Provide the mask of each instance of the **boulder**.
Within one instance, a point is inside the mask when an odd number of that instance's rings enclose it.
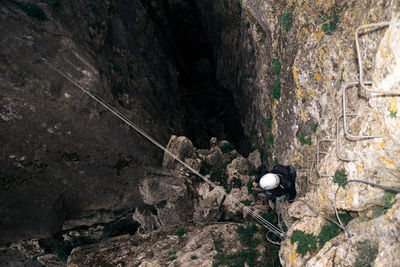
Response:
[[[202,200],[200,200],[199,205],[196,209],[193,216],[193,221],[201,224],[209,222],[216,221],[220,219],[222,215],[222,209],[221,207],[224,196],[221,191],[225,191],[222,187],[217,187],[212,190],[208,192],[204,195]]]
[[[194,158],[195,156],[195,148],[192,143],[187,137],[183,136],[177,136],[173,135],[170,139],[167,146],[167,149],[173,154],[183,161],[187,158]],[[172,156],[165,152],[162,165],[167,168],[174,169],[179,164]]]

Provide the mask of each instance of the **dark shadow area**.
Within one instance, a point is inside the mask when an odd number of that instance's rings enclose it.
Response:
[[[208,148],[210,137],[216,137],[220,140],[224,139],[234,144],[238,151],[246,156],[249,152],[250,146],[242,127],[240,119],[240,115],[234,101],[232,93],[228,90],[220,86],[216,78],[215,67],[211,50],[199,18],[199,13],[193,0],[181,0],[183,1],[165,2],[163,9],[167,19],[159,18],[159,21],[165,22],[159,24],[166,36],[167,44],[166,44],[180,74],[179,83],[179,89],[183,107],[185,121],[183,122],[185,130],[185,135],[193,141],[196,147],[201,148]],[[154,9],[151,13],[156,17]]]

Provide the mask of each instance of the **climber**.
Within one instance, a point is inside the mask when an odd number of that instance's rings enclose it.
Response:
[[[253,183],[253,187],[256,188],[259,186],[265,191],[266,199],[272,202],[275,208],[276,204],[276,200],[278,197],[285,196],[284,200],[290,201],[294,199],[296,195],[295,183],[296,173],[294,167],[277,164],[273,167],[271,171],[265,174],[258,176]]]

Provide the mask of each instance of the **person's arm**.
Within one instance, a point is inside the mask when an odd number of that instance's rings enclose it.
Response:
[[[295,188],[295,184],[293,182],[292,185],[289,189],[289,199],[288,199],[289,201],[293,200],[296,196],[297,193]]]

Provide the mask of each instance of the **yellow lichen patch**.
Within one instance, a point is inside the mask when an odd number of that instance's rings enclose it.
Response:
[[[292,266],[294,266],[295,260],[297,254],[296,249],[295,249],[291,251],[290,255],[289,259],[290,258],[291,267]]]
[[[302,117],[303,121],[306,121],[308,117],[308,114],[306,113],[305,112],[302,107],[300,110],[301,119]]]
[[[324,57],[325,53],[325,52],[324,48],[321,48],[321,57]]]
[[[299,85],[298,73],[297,72],[294,66],[293,66],[292,70],[293,76],[297,85]]]
[[[390,38],[391,34],[391,30],[388,30],[387,41],[386,39],[386,44],[389,45]]]
[[[363,165],[357,165],[358,172],[361,174],[363,170]]]
[[[295,88],[296,93],[297,93],[299,98],[303,97],[304,95],[302,92],[301,88],[297,88],[296,90]]]
[[[397,107],[395,103],[395,100],[391,98],[387,100],[391,103],[391,106],[389,110],[392,112],[396,112],[397,111]]]
[[[386,156],[382,156],[381,158],[383,163],[386,165],[393,166],[394,164],[394,162],[393,161],[389,159],[389,160],[384,157]]]
[[[383,141],[380,145],[383,150],[383,148],[385,143]]]
[[[315,74],[315,79],[317,80],[321,80],[321,76],[317,71]]]

